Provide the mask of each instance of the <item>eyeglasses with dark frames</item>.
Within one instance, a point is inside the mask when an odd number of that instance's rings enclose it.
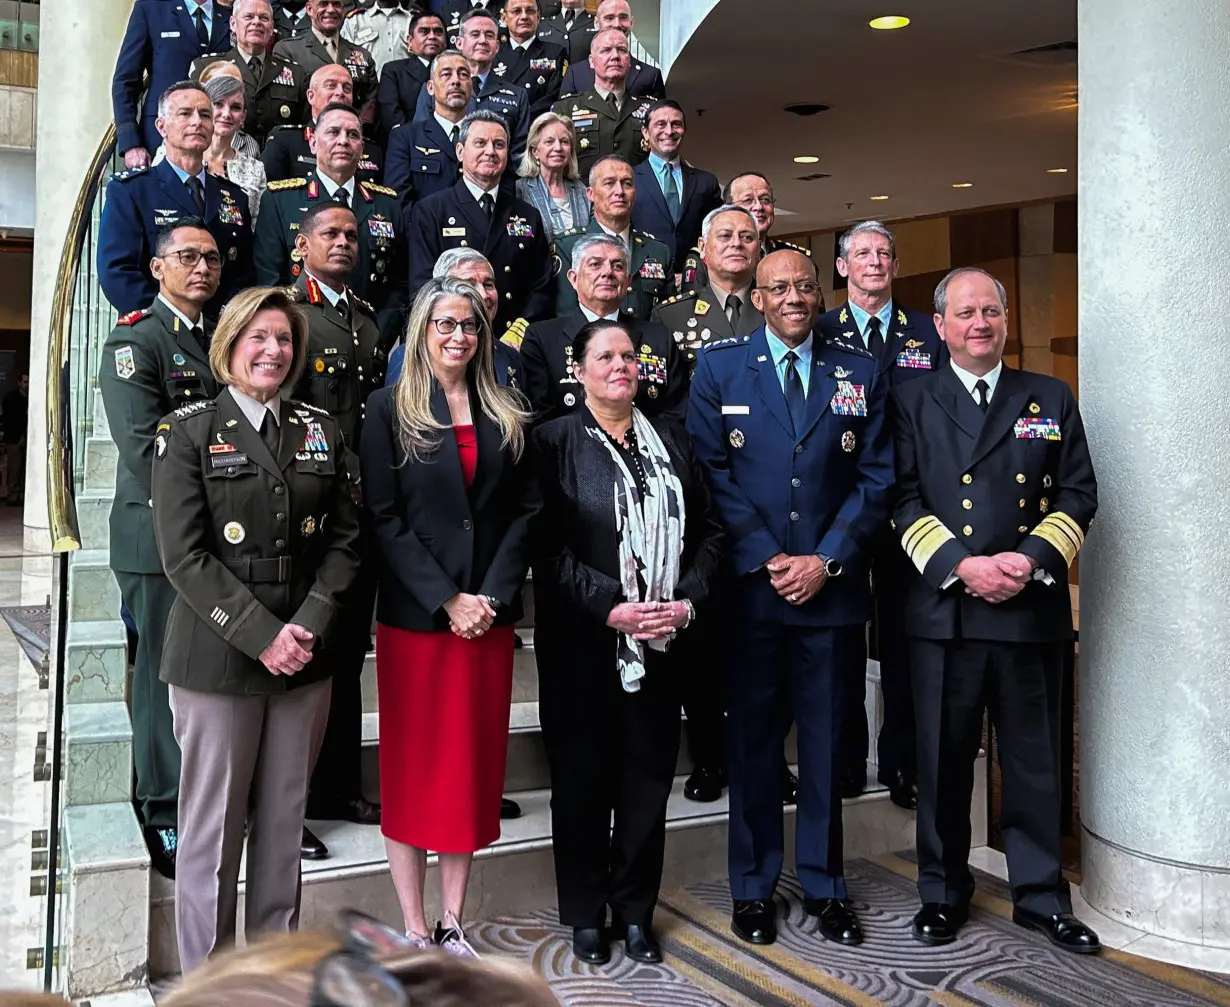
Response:
[[[459,321],[455,319],[443,316],[441,317],[433,317],[429,320],[435,325],[438,332],[445,336],[453,334],[459,326],[465,335],[477,335],[479,328],[478,320],[472,318]]]
[[[174,256],[182,267],[192,270],[204,259],[207,267],[212,270],[221,268],[222,262],[222,257],[217,251],[201,252],[197,248],[169,249],[165,254],[158,257],[165,260]]]

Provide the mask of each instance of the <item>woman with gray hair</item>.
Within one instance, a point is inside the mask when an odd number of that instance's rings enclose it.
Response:
[[[537,208],[546,226],[548,240],[553,242],[565,231],[587,228],[590,220],[592,208],[587,196],[585,184],[580,177],[575,150],[576,140],[572,124],[564,117],[552,111],[538,116],[530,128],[525,152],[518,170],[516,193],[519,198]]]
[[[473,853],[498,839],[512,688],[514,623],[522,616],[521,591],[528,568],[528,524],[538,507],[538,494],[525,453],[527,415],[521,395],[497,384],[493,364],[494,339],[484,302],[472,284],[452,279],[430,280],[419,290],[406,328],[404,365],[397,382],[370,395],[360,446],[364,498],[379,545],[376,659],[379,696],[382,831],[407,935],[419,948],[436,944],[451,954],[471,956],[461,925]],[[443,919],[432,934],[423,912],[428,850],[439,853]]]

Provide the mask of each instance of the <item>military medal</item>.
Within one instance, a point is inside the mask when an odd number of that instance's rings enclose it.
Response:
[[[729,442],[733,448],[740,449],[745,445],[745,437],[742,431],[737,428],[732,430],[729,436]]]
[[[656,385],[651,385],[648,389],[648,394],[649,398],[654,399],[658,398],[658,389]]]
[[[223,533],[226,540],[232,544],[238,544],[245,540],[246,534],[244,527],[239,522],[231,521],[224,526]]]
[[[173,356],[173,362],[177,365],[183,366],[186,362],[186,361],[183,355],[179,353],[175,353]],[[178,319],[175,320],[178,322]]]
[[[847,453],[853,452],[855,447],[856,441],[855,435],[852,431],[848,430],[843,433],[841,440],[842,449]]]
[[[306,537],[313,535],[316,529],[316,522],[313,516],[309,516],[301,523],[301,532]]]
[[[282,105],[279,110],[281,115],[284,119],[290,117],[291,111],[290,107],[287,105]]]
[[[1040,411],[1040,406],[1035,402],[1031,402],[1029,406],[1029,411],[1033,414],[1038,414]]]
[[[576,402],[576,396],[571,392],[569,392],[564,395],[564,402],[565,406],[570,407],[574,406]]]

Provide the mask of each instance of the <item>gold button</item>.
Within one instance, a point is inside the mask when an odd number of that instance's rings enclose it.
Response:
[[[1019,502],[1019,507],[1023,509],[1026,505],[1026,500],[1024,499],[1020,499]]]
[[[1018,527],[1018,532],[1023,534],[1028,531],[1028,527],[1023,525]]]
[[[962,528],[964,536],[970,536],[973,534],[973,530],[971,526],[967,525]]]
[[[1025,475],[1022,473],[1018,473],[1016,476],[1016,481],[1020,484],[1025,483],[1026,479]]]
[[[973,503],[968,499],[963,499],[962,504],[963,508],[967,510],[972,509]]]
[[[969,473],[962,475],[962,484],[968,485],[972,483],[972,477]]]

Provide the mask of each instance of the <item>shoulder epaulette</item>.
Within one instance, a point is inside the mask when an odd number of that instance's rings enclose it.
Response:
[[[347,295],[350,300],[373,316],[376,314],[376,310],[372,304],[356,295],[350,288],[347,288]]]
[[[308,180],[304,177],[299,177],[272,181],[268,183],[267,188],[272,191],[278,191],[306,187]]]
[[[125,181],[145,173],[151,169],[147,166],[137,166],[139,167],[130,168],[112,175],[112,180]]]
[[[751,337],[750,335],[742,337],[733,337],[706,344],[701,348],[703,352],[707,353],[722,348],[728,348],[732,346],[741,345],[749,341]]]
[[[528,318],[518,317],[507,325],[506,331],[501,337],[500,341],[511,348],[519,351],[526,332],[529,326]]]
[[[875,359],[874,355],[864,347],[851,344],[844,341],[839,337],[830,337],[825,339],[825,344],[832,347],[855,355]]]
[[[587,228],[573,227],[562,232],[559,236],[561,238],[574,236],[585,233],[586,233]]]
[[[689,290],[672,297],[659,303],[658,307],[662,307],[691,298],[697,297],[697,291],[693,290]]]
[[[382,185],[371,182],[365,182],[363,183],[370,191],[395,197],[398,195],[396,190]]]
[[[207,410],[215,410],[217,405],[215,400],[199,400],[178,408],[174,411],[174,415],[178,418],[182,419]]]
[[[649,232],[643,231],[639,231],[640,235],[647,240],[658,240],[654,234]]]
[[[117,325],[124,326],[131,326],[141,319],[151,314],[150,309],[143,309],[130,312],[117,319]]]
[[[295,399],[287,401],[289,405],[298,410],[304,410],[325,416],[330,416],[328,411],[317,406]]]
[[[361,7],[357,7],[348,13],[347,13],[345,17],[348,20],[353,17],[361,13],[366,11],[367,8]]]

